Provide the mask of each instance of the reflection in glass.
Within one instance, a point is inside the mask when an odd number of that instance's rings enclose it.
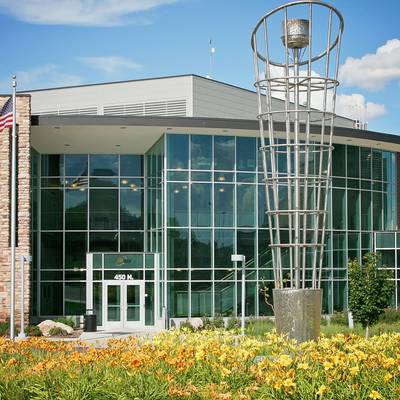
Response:
[[[214,136],[214,169],[219,170],[234,170],[235,152],[235,137],[223,136]]]
[[[111,252],[118,251],[118,232],[89,232],[89,252]]]
[[[41,269],[63,269],[63,234],[60,232],[41,232]]]
[[[63,304],[64,300],[63,287],[63,282],[51,282],[47,283],[40,283],[40,314],[43,316],[52,316],[63,315]]]
[[[211,316],[212,296],[212,282],[191,282],[191,313],[192,317]]]
[[[254,230],[237,230],[237,253],[240,254],[245,255],[246,259],[246,268],[256,268],[256,235]]]
[[[191,169],[199,169],[203,170],[206,169],[212,169],[211,163],[212,157],[212,136],[202,135],[191,135]]]
[[[128,284],[126,288],[127,306],[127,321],[140,321],[140,286],[138,285],[130,285]]]
[[[87,176],[88,172],[88,156],[86,155],[67,155],[69,154],[65,155],[65,176],[78,177]]]
[[[107,317],[108,321],[116,322],[121,320],[121,285],[107,285]]]
[[[103,315],[102,316],[103,310],[103,306],[102,302],[103,302],[102,288],[103,284],[99,282],[94,282],[93,285],[93,303],[94,311],[96,315],[97,319],[97,323],[98,325],[102,325]]]
[[[59,189],[45,189],[41,191],[41,230],[63,230],[63,191]]]
[[[214,182],[219,183],[223,183],[234,182],[235,180],[235,174],[232,172],[214,172]]]
[[[129,230],[139,230],[143,229],[143,216],[144,212],[143,207],[143,190],[135,189],[120,189],[120,229]]]
[[[209,172],[193,172],[192,170],[191,175],[191,180],[194,181],[202,181],[207,182],[211,181],[211,173]]]
[[[334,148],[332,152],[332,175],[342,177],[346,176],[346,145],[339,144],[335,144]]]
[[[168,224],[171,226],[188,226],[188,183],[168,183]]]
[[[65,315],[83,315],[86,310],[86,286],[85,282],[65,282]]]
[[[219,229],[215,229],[214,255],[215,259],[214,264],[215,268],[232,268],[231,255],[234,254],[234,230]]]
[[[184,269],[188,267],[188,229],[168,229],[168,268]]]
[[[123,176],[135,176],[139,177],[144,175],[143,172],[143,156],[141,155],[120,155],[120,175]]]
[[[372,221],[371,196],[371,192],[365,191],[361,191],[361,229],[364,230],[372,230]]]
[[[251,227],[255,226],[255,185],[237,185],[237,225],[240,227]]]
[[[145,325],[153,325],[154,323],[155,316],[154,307],[155,307],[154,284],[153,282],[146,282],[145,285]]]
[[[191,184],[191,225],[194,226],[205,227],[211,225],[211,184]]]
[[[227,184],[214,184],[214,222],[215,226],[222,227],[232,227],[234,222],[234,186]]]
[[[90,214],[90,229],[97,230],[113,230],[118,228],[118,190],[108,189],[90,189],[90,200],[89,204]]]
[[[266,213],[267,212],[266,199],[266,193],[265,186],[261,185],[258,185],[258,226],[263,228],[267,228],[268,226],[268,217]]]
[[[87,191],[82,191],[78,189],[66,189],[65,192],[65,230],[83,230],[87,229]]]
[[[332,213],[333,229],[346,229],[345,212],[345,190],[337,189],[332,189]]]
[[[347,175],[348,177],[359,178],[359,147],[351,146],[347,145]]]
[[[249,137],[236,137],[236,169],[243,171],[255,171],[256,167],[256,139]]]
[[[347,195],[347,204],[348,226],[348,230],[356,230],[360,229],[360,192],[353,190],[348,190]]]
[[[90,176],[118,176],[118,155],[90,155]]]
[[[43,155],[45,154],[41,155],[41,175],[44,176],[62,176],[64,173],[64,156],[62,155]]]
[[[235,315],[234,301],[235,297],[235,282],[216,282],[214,292],[215,293],[214,298],[214,302],[215,312],[224,316],[228,316]]]
[[[373,207],[372,205],[373,213],[373,230],[382,230],[382,222],[383,210],[382,193],[380,192],[372,192],[372,197]]]
[[[212,239],[211,230],[207,230],[203,229],[202,230],[198,229],[199,230],[191,230],[191,268],[211,268],[211,241]]]
[[[371,179],[372,175],[371,171],[372,167],[372,150],[369,148],[360,147],[361,170],[361,178],[366,179]]]
[[[168,169],[187,169],[188,167],[189,140],[189,136],[181,134],[167,134],[167,149]]]
[[[168,282],[168,308],[171,317],[187,317],[189,312],[188,307],[188,282]]]
[[[118,187],[118,178],[108,178],[102,177],[104,178],[90,178],[89,182],[91,187],[100,187],[98,188]]]
[[[382,155],[382,151],[373,149],[372,154],[372,179],[382,181],[382,171],[383,167],[382,166],[383,159]]]
[[[65,268],[78,269],[86,268],[87,237],[87,234],[84,232],[65,232]]]
[[[123,252],[143,252],[144,250],[144,233],[142,232],[121,232],[120,235],[120,251]]]

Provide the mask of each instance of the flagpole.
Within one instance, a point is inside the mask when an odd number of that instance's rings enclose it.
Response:
[[[12,154],[11,165],[11,285],[10,292],[11,290],[10,303],[10,339],[15,340],[15,275],[16,243],[16,150],[16,134],[17,136],[16,127],[16,76],[13,76],[12,84],[13,90],[12,94],[13,110],[12,139],[12,146],[11,150]]]

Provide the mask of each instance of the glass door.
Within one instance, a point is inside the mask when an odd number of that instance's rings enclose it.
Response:
[[[105,300],[105,325],[112,327],[120,327],[122,324],[122,300],[121,291],[122,287],[120,282],[103,285],[105,286],[105,296],[103,297]]]
[[[103,324],[105,329],[138,329],[144,326],[144,283],[141,281],[113,281],[109,282],[105,282],[103,296],[104,300],[104,313],[105,319]]]
[[[126,309],[124,317],[125,317],[124,323],[126,327],[138,328],[144,325],[144,286],[143,282],[134,282],[126,281],[124,283],[126,288],[124,292],[125,294],[125,305]]]

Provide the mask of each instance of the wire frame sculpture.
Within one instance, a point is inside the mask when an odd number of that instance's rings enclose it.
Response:
[[[251,45],[253,50],[256,80],[255,85],[258,96],[258,114],[265,187],[266,191],[266,203],[275,288],[289,287],[295,289],[320,288],[324,257],[324,246],[326,238],[327,210],[331,180],[332,140],[334,130],[336,95],[341,40],[344,26],[343,16],[333,7],[321,1],[304,0],[288,3],[278,7],[259,20],[252,34]]]

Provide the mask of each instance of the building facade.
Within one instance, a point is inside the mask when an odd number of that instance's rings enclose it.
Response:
[[[27,212],[29,222],[22,222],[20,229],[28,224],[29,244],[22,250],[33,255],[32,269],[25,278],[30,290],[25,299],[27,313],[33,321],[62,315],[81,316],[88,308],[95,311],[100,326],[112,329],[159,329],[184,319],[220,314],[226,316],[239,315],[241,300],[240,274],[230,260],[232,254],[244,254],[246,258],[246,316],[272,315],[259,289],[266,287],[272,289],[273,281],[262,168],[259,152],[258,123],[255,119],[257,99],[253,92],[189,74],[189,76],[28,92],[21,99],[32,100],[32,115],[28,118],[29,153],[24,157],[28,160],[29,196],[19,199],[20,213]],[[353,129],[353,121],[338,116],[335,134],[324,270],[322,279],[323,312],[328,314],[347,308],[347,261],[377,248],[377,236],[389,231],[395,239],[398,225],[398,175],[400,140],[397,136]],[[400,305],[396,243],[394,238],[391,256],[383,255],[383,266],[393,269],[396,287],[392,300],[393,307]],[[6,261],[1,266],[3,309],[7,310],[7,284]],[[314,125],[312,133],[317,142],[321,128]],[[317,166],[318,159],[310,159],[309,170]],[[276,127],[284,139],[284,125]],[[283,174],[286,163],[277,162]],[[2,196],[2,216],[7,212]],[[26,183],[19,173],[19,186]],[[289,227],[281,226],[281,236]],[[3,137],[2,148],[8,147]],[[276,107],[283,106],[277,98]],[[7,247],[6,238],[0,244]]]

